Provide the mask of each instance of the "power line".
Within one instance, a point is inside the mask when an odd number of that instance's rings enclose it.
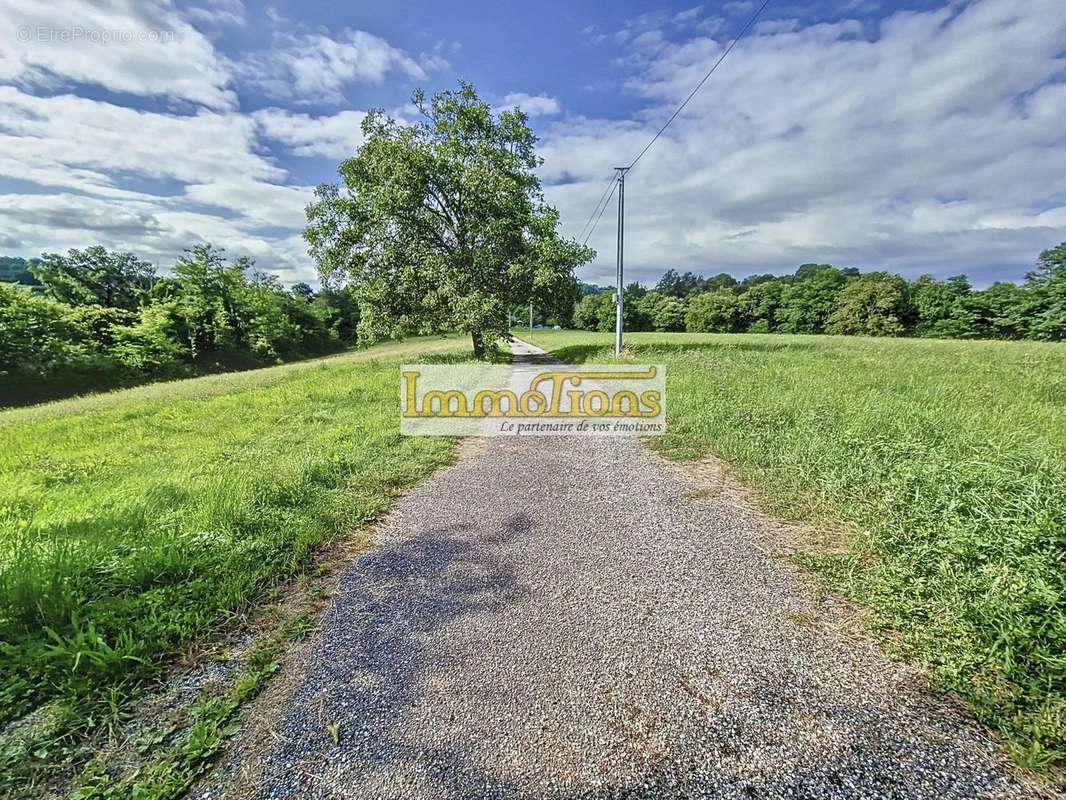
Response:
[[[738,43],[748,32],[772,0],[763,0],[763,2],[744,26],[685,99],[625,170],[631,170],[641,159],[698,92]],[[618,171],[612,177],[577,238],[581,237],[588,228],[588,232],[582,243],[587,244],[612,197],[618,181]]]
[[[609,195],[596,216],[592,226],[585,238],[582,244],[586,245],[591,237],[599,221],[606,209],[609,205],[610,201],[614,194],[614,189],[617,188],[617,181],[615,178],[610,186],[611,190]]]
[[[579,233],[577,238],[581,238],[588,228],[590,224],[596,216],[601,204],[603,204],[608,192],[617,178],[617,173],[614,173],[605,187],[592,213]]]
[[[633,168],[661,135],[686,106],[729,54],[734,47],[747,33],[767,6],[771,0],[765,0],[756,11],[744,27],[728,46],[718,59],[662,127],[629,165],[629,169]]]

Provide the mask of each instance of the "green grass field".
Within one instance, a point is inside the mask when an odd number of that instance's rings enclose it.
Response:
[[[1066,732],[1066,345],[767,335],[640,334],[627,336],[628,359],[667,366],[668,434],[652,444],[671,457],[689,459],[712,453],[732,465],[770,511],[838,532],[837,545],[813,547],[803,560],[835,588],[872,609],[885,640],[902,655],[928,663],[941,683],[960,694],[978,717],[1006,736],[1018,761],[1039,768],[1063,764]],[[611,334],[519,330],[515,333],[569,361],[606,361],[614,357]]]
[[[731,464],[771,511],[835,533],[829,545],[819,538],[801,559],[830,586],[872,608],[876,627],[903,656],[923,661],[984,720],[1006,736],[1019,762],[1036,767],[1062,766],[1066,744],[1066,345],[743,335],[633,334],[626,359],[667,364],[669,434],[651,443],[669,456],[691,459],[711,452]],[[397,365],[402,361],[463,358],[469,343],[462,337],[418,340],[273,368],[171,382],[0,413],[0,722],[50,701],[69,732],[96,726],[185,649],[205,639],[309,564],[315,549],[381,513],[395,493],[453,459],[452,440],[402,437],[398,434]],[[570,361],[611,360],[610,334],[538,331],[528,338]]]
[[[464,338],[417,340],[268,369],[160,384],[0,413],[0,701],[0,722],[8,722],[47,701],[59,701],[69,729],[93,725],[185,648],[206,637],[234,615],[256,604],[271,588],[305,568],[316,548],[380,514],[396,491],[415,483],[453,458],[453,439],[400,437],[398,409],[398,364],[424,357],[451,360],[468,345]]]

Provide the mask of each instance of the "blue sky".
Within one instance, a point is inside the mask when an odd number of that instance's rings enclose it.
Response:
[[[564,234],[578,235],[613,167],[635,156],[751,15],[751,0],[700,3],[462,2],[286,3],[22,0],[0,6],[0,151],[0,253],[28,255],[98,243],[139,252],[165,271],[184,248],[206,240],[253,258],[288,282],[315,277],[299,232],[313,185],[333,178],[337,163],[359,145],[361,115],[372,106],[412,119],[407,100],[416,85],[432,91],[469,79],[491,103],[523,106],[541,139],[545,195],[561,210]],[[652,284],[666,268],[704,272],[788,272],[807,260],[894,271],[910,276],[968,274],[979,284],[1022,277],[1040,250],[1066,240],[1066,20],[1061,0],[824,0],[814,3],[777,0],[627,180],[627,274]],[[580,273],[585,280],[608,282],[613,270],[613,209],[591,238],[600,255]]]

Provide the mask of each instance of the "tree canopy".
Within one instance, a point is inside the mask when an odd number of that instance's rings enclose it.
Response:
[[[64,256],[57,254],[45,254],[41,262],[28,269],[54,299],[73,305],[97,305],[109,308],[135,309],[142,304],[155,276],[154,267],[131,253],[110,251],[96,244],[83,250],[72,249]]]
[[[803,264],[791,275],[754,274],[738,282],[723,272],[709,277],[669,269],[650,292],[636,283],[626,287],[626,331],[652,330],[727,333],[786,333],[1010,339],[1066,340],[1066,242],[1042,252],[1022,285],[1001,281],[976,291],[964,275],[940,280],[924,274],[911,282],[897,275],[813,263]],[[606,331],[614,330],[614,309],[610,292],[587,285],[571,317],[578,328]]]
[[[365,140],[358,152],[339,166],[342,185],[320,185],[308,210],[305,235],[324,284],[348,283],[361,308],[360,335],[367,340],[445,329],[469,332],[477,357],[508,331],[507,309],[517,304],[557,305],[562,297],[571,307],[577,292],[573,269],[595,256],[590,249],[558,236],[558,213],[544,201],[537,175],[536,139],[520,109],[494,113],[469,84],[461,83],[457,90],[440,92],[428,102],[420,90],[412,98],[424,118],[405,126],[380,110],[369,113],[362,124]]]
[[[9,401],[8,389],[16,389],[23,400],[34,400],[80,390],[130,384],[153,378],[196,374],[241,365],[249,366],[330,351],[354,343],[359,309],[347,291],[326,288],[316,292],[304,283],[287,291],[275,276],[256,271],[247,257],[227,261],[222,250],[204,244],[186,251],[173,267],[173,277],[158,277],[152,266],[131,253],[110,251],[100,246],[71,250],[65,255],[50,253],[37,260],[9,259],[11,281],[0,282],[0,406]]]

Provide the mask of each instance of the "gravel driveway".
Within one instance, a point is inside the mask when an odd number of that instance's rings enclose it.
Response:
[[[836,603],[805,588],[782,554],[781,532],[721,484],[711,490],[631,439],[499,438],[479,441],[460,462],[402,499],[379,530],[372,548],[353,564],[262,750],[241,747],[222,775],[228,776],[227,796],[273,798],[633,797],[954,798],[1025,796],[990,742],[950,704],[925,692],[915,671],[886,660],[856,630]]]

